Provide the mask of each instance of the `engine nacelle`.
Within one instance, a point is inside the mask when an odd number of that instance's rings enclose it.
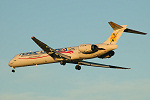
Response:
[[[96,45],[90,44],[82,44],[79,46],[79,50],[80,52],[88,54],[89,53],[93,53],[97,51],[98,51],[98,47]]]
[[[111,51],[107,52],[107,53],[100,56],[97,58],[103,58],[101,59],[106,58],[110,58],[116,53],[114,51]]]

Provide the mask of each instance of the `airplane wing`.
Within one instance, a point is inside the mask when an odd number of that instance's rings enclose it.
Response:
[[[54,58],[60,57],[61,58],[67,59],[71,59],[71,57],[63,54],[55,50],[44,43],[39,40],[33,36],[31,39],[42,49],[49,55]]]
[[[98,67],[109,68],[122,69],[130,69],[132,68],[127,68],[115,66],[102,64],[95,63],[91,62],[83,61],[79,61],[78,64],[83,65],[89,66]]]

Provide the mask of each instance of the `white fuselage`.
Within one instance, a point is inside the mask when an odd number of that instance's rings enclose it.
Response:
[[[46,53],[43,51],[37,51],[35,52],[21,53],[16,55],[9,63],[9,66],[14,67],[12,68],[27,66],[36,65],[43,64],[54,63],[59,62],[65,59],[61,58],[54,58],[50,56]],[[117,45],[113,45],[109,44],[110,45],[105,44],[101,43],[103,44],[94,44],[96,45],[100,48],[104,48],[106,50],[98,50],[97,52],[91,53],[83,53],[80,51],[79,50],[79,46],[75,47],[70,47],[58,49],[54,49],[57,51],[63,54],[67,55],[71,57],[71,61],[78,60],[88,59],[98,57],[108,52],[117,48]]]

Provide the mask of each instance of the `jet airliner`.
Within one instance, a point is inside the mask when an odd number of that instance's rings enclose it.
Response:
[[[115,54],[114,50],[117,49],[118,45],[116,45],[117,42],[123,32],[134,33],[144,35],[148,34],[143,32],[142,32],[127,28],[126,29],[127,25],[119,25],[113,22],[108,22],[113,29],[114,31],[106,41],[100,44],[82,44],[78,46],[74,47],[70,47],[55,49],[52,48],[35,37],[34,36],[30,38],[43,50],[41,51],[30,52],[17,54],[12,60],[11,59],[8,65],[13,68],[12,72],[15,72],[15,68],[27,66],[38,65],[42,64],[55,63],[59,62],[61,65],[65,65],[67,63],[71,63],[76,64],[75,68],[76,70],[80,70],[82,65],[97,67],[111,68],[120,69],[131,69],[129,68],[121,67],[117,66],[102,64],[85,61],[85,59],[100,58],[104,59],[105,58],[110,58]]]

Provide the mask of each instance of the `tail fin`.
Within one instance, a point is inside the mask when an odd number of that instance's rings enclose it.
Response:
[[[119,25],[113,22],[108,22],[113,29],[114,30],[110,37],[104,42],[102,43],[109,44],[116,44],[120,37],[124,31],[126,29],[127,25]]]

